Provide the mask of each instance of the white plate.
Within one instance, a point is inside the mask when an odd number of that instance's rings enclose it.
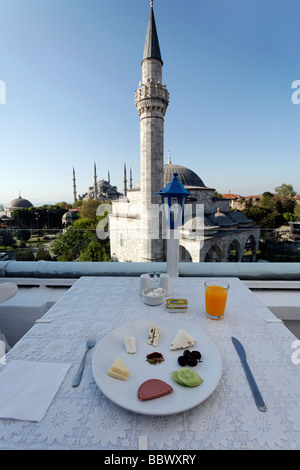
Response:
[[[222,372],[222,361],[217,347],[197,326],[183,322],[162,319],[156,322],[161,331],[159,345],[155,347],[147,344],[147,338],[150,321],[142,320],[126,324],[113,331],[100,342],[94,352],[92,363],[92,371],[96,383],[105,396],[118,405],[125,409],[142,414],[151,415],[167,415],[185,411],[199,404],[209,397],[218,385]],[[204,381],[199,387],[185,387],[178,384],[171,378],[171,372],[177,370],[180,366],[177,361],[183,350],[170,351],[170,343],[175,337],[179,329],[183,329],[197,341],[195,346],[189,350],[199,350],[203,361],[193,368]],[[161,379],[173,387],[173,392],[165,396],[146,401],[140,401],[137,396],[138,387],[145,381],[153,378]],[[116,357],[120,357],[130,371],[130,378],[126,381],[118,380],[107,375],[107,371]],[[124,337],[135,336],[137,350],[136,354],[127,354],[124,344]],[[164,362],[156,365],[149,364],[146,360],[146,355],[155,351],[160,352],[164,357]]]

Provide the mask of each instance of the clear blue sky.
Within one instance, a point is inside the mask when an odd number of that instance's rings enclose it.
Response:
[[[73,202],[72,170],[75,166],[78,193],[83,194],[93,183],[93,166],[96,161],[98,179],[110,172],[112,182],[122,191],[124,163],[132,167],[134,184],[139,180],[139,119],[134,102],[134,93],[141,78],[141,62],[150,8],[150,0],[0,0],[0,80],[6,84],[6,104],[0,104],[0,203],[5,205],[20,194],[36,205],[61,201]],[[300,106],[292,103],[292,82],[300,79],[300,0],[154,0],[154,9],[164,67],[162,76],[170,93],[170,103],[165,119],[165,163],[170,149],[173,162],[186,166],[199,174],[206,186],[214,188],[223,193],[229,191],[244,195],[259,194],[283,183],[291,184],[300,193]]]

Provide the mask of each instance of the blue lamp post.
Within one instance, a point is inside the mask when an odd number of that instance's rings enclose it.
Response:
[[[166,185],[164,189],[157,193],[160,194],[163,206],[164,218],[170,229],[170,237],[167,244],[167,270],[169,275],[173,277],[178,277],[179,269],[179,239],[174,237],[174,229],[178,228],[178,226],[182,224],[184,216],[184,206],[188,198],[191,194],[178,179],[178,173],[175,173],[172,181]]]

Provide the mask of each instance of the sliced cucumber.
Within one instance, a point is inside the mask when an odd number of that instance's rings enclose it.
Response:
[[[194,370],[186,368],[181,368],[176,371],[173,371],[171,375],[172,375],[173,379],[180,384],[188,387],[192,387],[199,386],[203,381],[203,380]]]
[[[185,384],[179,380],[178,376],[177,375],[177,371],[173,371],[171,374],[173,379],[178,383],[181,385],[185,386]]]

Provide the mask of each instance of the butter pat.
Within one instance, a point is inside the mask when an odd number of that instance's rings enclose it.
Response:
[[[188,333],[181,329],[182,330],[179,330],[176,336],[172,342],[170,348],[171,350],[182,349],[194,346],[196,344],[196,340],[190,335]]]
[[[166,302],[166,308],[169,313],[185,313],[187,310],[188,305],[188,301],[185,299],[167,299]]]
[[[121,380],[125,381],[129,378],[130,372],[123,362],[118,356],[113,362],[108,371],[107,374],[112,377]]]

